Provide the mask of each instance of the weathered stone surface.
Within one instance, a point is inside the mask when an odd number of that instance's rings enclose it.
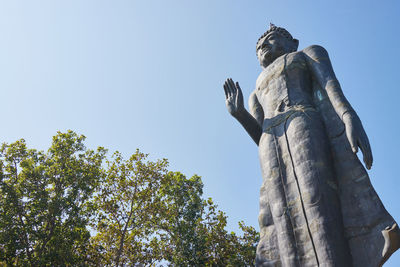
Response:
[[[372,165],[372,155],[368,139],[358,116],[344,96],[332,68],[328,54],[325,49],[319,46],[310,46],[301,51],[297,51],[298,42],[285,29],[271,25],[270,29],[257,41],[257,55],[263,69],[257,80],[255,90],[250,96],[249,101],[250,113],[245,110],[240,86],[231,79],[227,79],[224,86],[228,111],[240,122],[259,147],[259,155],[263,178],[263,182],[260,192],[260,210],[259,219],[261,239],[258,246],[256,262],[257,266],[379,266],[400,246],[400,234],[396,223],[385,209],[370,182],[367,172],[355,153],[359,146],[363,153],[365,166],[369,169]]]

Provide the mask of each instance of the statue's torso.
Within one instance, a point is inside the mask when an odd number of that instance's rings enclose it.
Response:
[[[266,68],[262,72],[257,79],[256,88],[256,95],[263,109],[265,118],[271,118],[280,112],[285,111],[288,107],[296,105],[312,106],[313,105],[311,89],[312,87],[311,75],[302,51],[286,54],[278,58]]]

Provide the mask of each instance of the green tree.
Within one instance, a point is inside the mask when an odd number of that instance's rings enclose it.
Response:
[[[22,139],[11,144],[3,144],[1,148],[0,173],[0,261],[7,265],[28,266],[69,266],[82,265],[86,262],[87,248],[91,234],[86,227],[91,214],[91,210],[87,203],[97,186],[102,174],[101,165],[106,152],[103,148],[99,148],[95,151],[86,149],[83,143],[85,136],[79,136],[71,130],[66,133],[58,133],[54,138],[51,146],[46,153],[27,148],[25,141]]]
[[[255,247],[258,241],[258,233],[252,228],[240,223],[240,227],[243,231],[243,236],[238,236],[234,233],[227,233],[226,228],[226,215],[218,209],[211,199],[206,200],[202,199],[203,189],[203,184],[200,177],[195,175],[189,179],[179,172],[167,172],[168,163],[165,159],[153,162],[147,160],[145,155],[138,151],[125,161],[120,154],[116,153],[113,161],[109,161],[104,182],[99,193],[95,198],[95,209],[97,213],[95,228],[97,233],[92,239],[93,257],[98,259],[98,265],[118,266],[155,265],[161,263],[174,266],[253,266],[255,257]]]
[[[203,198],[203,184],[200,177],[196,175],[188,178],[181,173],[168,171],[168,160],[149,161],[146,156],[138,150],[126,160],[117,152],[106,161],[106,149],[99,147],[96,151],[88,149],[84,146],[85,136],[70,131],[55,135],[51,147],[45,152],[29,149],[23,139],[10,144],[3,144],[0,149],[0,266],[153,266],[158,265],[181,266],[253,266],[258,234],[253,228],[239,223],[243,235],[228,233],[226,229],[227,217],[211,200]]]
[[[228,233],[226,229],[227,221],[227,217],[224,212],[220,211],[210,198],[205,201],[202,197],[202,192],[203,185],[200,176],[194,176],[188,179],[182,174],[178,172],[168,172],[167,182],[161,189],[162,201],[164,208],[160,210],[165,212],[155,224],[159,238],[158,246],[163,248],[160,250],[164,253],[162,258],[174,266],[253,266],[255,257],[255,249],[260,237],[253,227],[245,226],[243,222],[238,223],[244,235],[239,236],[233,232]]]

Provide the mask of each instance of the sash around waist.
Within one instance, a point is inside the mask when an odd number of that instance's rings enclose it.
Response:
[[[264,119],[263,124],[263,132],[268,132],[273,128],[280,125],[293,115],[300,112],[304,113],[307,111],[317,112],[317,111],[313,106],[299,105],[294,105],[292,106],[288,106],[285,111],[281,112],[273,117]]]

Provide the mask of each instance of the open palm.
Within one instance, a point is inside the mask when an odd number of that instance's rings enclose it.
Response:
[[[244,110],[243,97],[243,95],[240,87],[238,82],[234,83],[232,79],[228,78],[225,82],[223,87],[224,87],[225,94],[226,100],[226,104],[228,111],[232,116],[236,116],[241,112]]]

